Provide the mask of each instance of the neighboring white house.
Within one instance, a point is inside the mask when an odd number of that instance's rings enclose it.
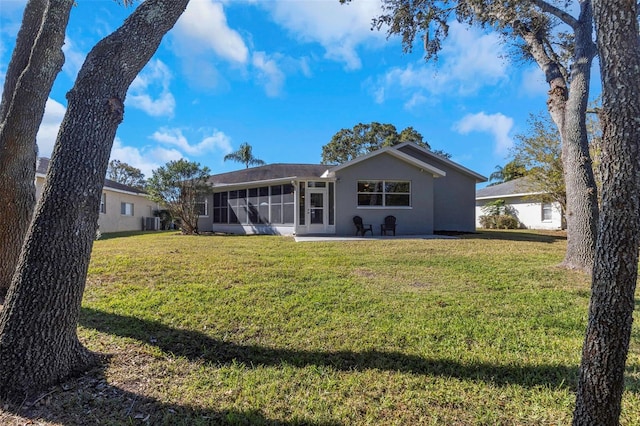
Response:
[[[105,179],[101,201],[98,223],[100,232],[105,233],[144,230],[159,230],[159,218],[154,217],[154,210],[157,210],[157,205],[148,199],[145,192],[139,189]],[[39,158],[36,171],[36,200],[40,198],[45,180],[49,162],[48,158]]]
[[[500,199],[505,201],[505,205],[510,207],[523,228],[534,229],[542,229],[551,230],[562,229],[562,216],[560,204],[556,202],[546,203],[539,201],[539,196],[543,193],[531,191],[528,187],[526,178],[520,178],[500,184],[485,187],[476,192],[476,226],[480,228],[479,217],[486,214],[482,209],[486,204]]]

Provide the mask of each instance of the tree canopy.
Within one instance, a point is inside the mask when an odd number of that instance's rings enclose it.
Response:
[[[405,142],[412,142],[429,149],[430,147],[421,134],[412,127],[408,127],[404,129],[399,133],[394,125],[390,124],[382,124],[377,122],[373,122],[368,124],[359,123],[351,129],[341,129],[334,135],[329,143],[323,146],[322,151],[322,164],[340,164],[351,160],[361,155],[369,153],[384,147],[396,145]]]
[[[144,189],[146,185],[146,180],[144,175],[141,170],[128,164],[116,159],[109,162],[106,178],[122,184],[141,189]]]
[[[198,218],[201,211],[197,205],[209,187],[207,182],[210,172],[208,167],[201,167],[199,163],[181,159],[176,161],[170,161],[166,165],[154,170],[152,176],[148,181],[147,190],[150,199],[163,205],[170,212],[171,216],[180,220],[182,232],[188,234],[198,233]]]
[[[257,166],[259,165],[263,165],[266,163],[264,161],[255,157],[252,152],[252,146],[246,142],[243,142],[238,150],[229,154],[225,155],[224,162],[229,160],[245,164],[246,168],[253,165]]]

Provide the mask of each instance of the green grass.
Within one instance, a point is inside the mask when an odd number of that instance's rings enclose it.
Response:
[[[589,296],[588,277],[555,267],[562,259],[566,243],[562,235],[524,232],[486,232],[453,240],[405,240],[299,243],[282,236],[183,236],[172,233],[146,234],[100,240],[95,243],[78,335],[90,349],[112,355],[107,367],[75,382],[61,403],[67,415],[104,424],[147,422],[151,424],[406,425],[422,424],[473,425],[554,425],[570,423]],[[640,424],[638,329],[634,326],[623,405],[622,424]],[[56,421],[55,408],[52,414],[43,420]]]

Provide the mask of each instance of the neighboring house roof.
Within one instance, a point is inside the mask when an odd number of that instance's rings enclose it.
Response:
[[[329,166],[313,164],[290,164],[276,163],[219,174],[211,175],[208,180],[208,183],[217,186],[222,186],[253,183],[254,182],[276,181],[305,178],[320,179]]]
[[[526,196],[541,194],[543,192],[537,191],[532,191],[530,188],[530,183],[526,177],[511,180],[500,184],[488,186],[484,188],[477,190],[476,195],[477,200],[485,199],[502,198]]]
[[[137,188],[122,184],[118,182],[109,179],[105,179],[104,187],[115,191],[135,194],[146,195],[147,193],[143,190]],[[50,160],[50,159],[42,157],[38,157],[36,169],[36,175],[44,178],[46,175]]]

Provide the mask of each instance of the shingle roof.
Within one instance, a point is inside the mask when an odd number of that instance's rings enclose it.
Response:
[[[143,190],[126,185],[120,183],[109,179],[105,179],[104,186],[106,188],[123,191],[136,193],[141,194],[145,194],[147,193]],[[50,160],[49,158],[39,157],[37,163],[36,174],[46,175]]]
[[[527,194],[533,194],[537,192],[530,189],[530,185],[526,177],[523,177],[505,182],[500,184],[490,186],[477,190],[476,195],[476,199],[483,198],[487,198],[504,197]]]
[[[320,178],[325,171],[332,166],[316,164],[289,164],[277,163],[214,175],[209,177],[208,182],[214,185],[223,185],[272,180],[294,177],[299,178]]]

